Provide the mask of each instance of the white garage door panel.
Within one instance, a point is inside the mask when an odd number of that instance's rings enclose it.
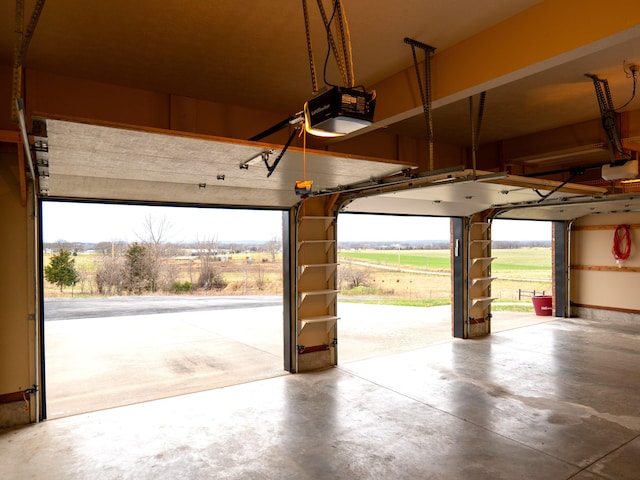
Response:
[[[423,200],[412,198],[405,198],[391,194],[387,194],[356,200],[351,204],[345,206],[343,211],[351,213],[378,213],[404,215],[447,216],[469,216],[483,208],[483,206],[471,202],[463,203],[455,203],[445,202],[435,203],[429,200]]]
[[[49,176],[40,183],[47,183],[50,197],[58,198],[214,205],[277,208],[289,208],[301,200],[294,192],[295,181],[305,179],[313,180],[313,192],[338,191],[347,186],[367,183],[401,171],[410,165],[378,159],[368,159],[316,151],[304,151],[292,147],[286,152],[277,168],[269,178],[263,161],[241,170],[240,164],[271,150],[269,162],[272,166],[283,146],[237,140],[122,128],[59,120],[46,119],[48,148]],[[355,199],[342,208],[347,212],[407,214],[442,216],[468,216],[487,209],[518,207],[501,214],[502,218],[552,220],[568,220],[601,211],[627,211],[638,208],[638,199],[630,195],[620,198],[599,199],[604,189],[480,171],[459,171],[419,178],[419,187]],[[541,196],[549,193],[549,197],[541,201]]]
[[[186,203],[209,203],[219,205],[260,206],[282,208],[290,207],[300,200],[294,191],[295,181],[306,179],[313,180],[313,191],[330,189],[392,174],[409,166],[374,159],[369,160],[308,150],[304,161],[302,149],[291,148],[286,152],[274,173],[267,179],[268,171],[262,160],[246,169],[240,169],[240,164],[269,150],[273,150],[268,162],[272,165],[280,152],[281,146],[216,138],[208,138],[151,132],[48,119],[46,119],[49,154],[49,197]],[[199,184],[206,184],[206,189],[199,188]]]
[[[355,213],[368,213],[411,214],[441,216],[469,216],[478,212],[494,208],[507,208],[514,205],[528,204],[528,208],[520,208],[505,213],[504,218],[551,220],[562,220],[576,218],[567,202],[593,200],[589,193],[602,193],[602,189],[592,189],[579,185],[568,185],[556,192],[552,192],[559,182],[538,181],[527,178],[509,175],[499,178],[488,172],[479,172],[470,180],[464,180],[464,175],[469,175],[469,171],[460,173],[451,183],[436,183],[419,188],[380,195],[376,197],[358,198],[345,207],[343,211]],[[541,201],[541,195],[549,194],[547,199]],[[560,204],[551,206],[544,206],[545,203]],[[583,210],[575,211],[580,214]]]
[[[103,200],[180,204],[259,207],[274,208],[287,208],[298,201],[299,197],[292,191],[255,189],[210,185],[203,189],[191,184],[179,184],[164,182],[65,176],[56,176],[51,179],[53,191],[72,191],[73,195],[57,197],[70,199]]]
[[[500,215],[500,218],[514,219],[567,221],[590,215],[621,213],[636,211],[640,211],[640,194],[635,193],[633,194],[625,194],[611,195],[607,197],[599,199],[593,199],[589,202],[577,203],[572,203],[570,200],[563,204],[551,206],[541,206],[529,208],[510,210]]]

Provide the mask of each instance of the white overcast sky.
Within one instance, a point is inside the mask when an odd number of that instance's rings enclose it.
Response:
[[[142,225],[148,215],[158,219],[165,218],[171,226],[167,240],[173,242],[185,242],[210,239],[216,239],[220,242],[245,241],[268,241],[282,236],[282,211],[277,211],[180,207],[168,207],[57,202],[43,202],[42,216],[43,228],[43,239],[45,243],[63,240],[71,242],[93,242],[119,240],[128,241],[138,240],[143,233]],[[340,214],[338,225],[338,241],[449,240],[449,218]],[[495,220],[492,229],[492,239],[497,240],[551,240],[551,224],[547,222]]]

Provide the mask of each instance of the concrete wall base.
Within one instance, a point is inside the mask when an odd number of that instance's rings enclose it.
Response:
[[[593,320],[600,320],[604,321],[611,320],[634,323],[636,324],[640,323],[640,313],[632,313],[592,308],[571,306],[571,316],[576,317]]]
[[[482,320],[475,320],[474,322],[470,323],[469,327],[468,338],[474,338],[481,337],[485,336],[489,334],[489,325],[486,321]]]
[[[303,372],[317,370],[327,368],[332,366],[331,361],[331,354],[330,350],[324,350],[302,354],[298,355],[298,372]]]
[[[13,402],[2,404],[0,404],[0,428],[6,428],[21,425],[25,425],[31,423],[30,411],[24,401],[19,401],[17,402]]]

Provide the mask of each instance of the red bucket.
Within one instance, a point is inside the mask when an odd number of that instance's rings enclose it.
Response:
[[[552,296],[547,296],[541,295],[543,296],[533,296],[532,299],[533,304],[536,315],[543,316],[552,316]]]

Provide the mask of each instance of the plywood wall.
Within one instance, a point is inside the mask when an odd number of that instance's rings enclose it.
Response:
[[[570,271],[572,304],[579,306],[631,313],[640,313],[640,213],[621,213],[623,214],[597,215],[581,218],[574,223],[571,233],[571,267]],[[631,234],[632,244],[630,258],[619,267],[612,253],[615,227],[622,224],[631,225]]]
[[[0,395],[11,394],[30,388],[33,382],[30,373],[33,367],[31,359],[32,345],[33,319],[29,320],[30,306],[30,293],[33,282],[33,270],[29,268],[30,261],[29,246],[34,244],[29,239],[29,217],[28,208],[21,205],[17,156],[5,152],[0,154],[0,217],[2,224],[0,239],[0,251],[2,255],[2,267],[0,271]]]

